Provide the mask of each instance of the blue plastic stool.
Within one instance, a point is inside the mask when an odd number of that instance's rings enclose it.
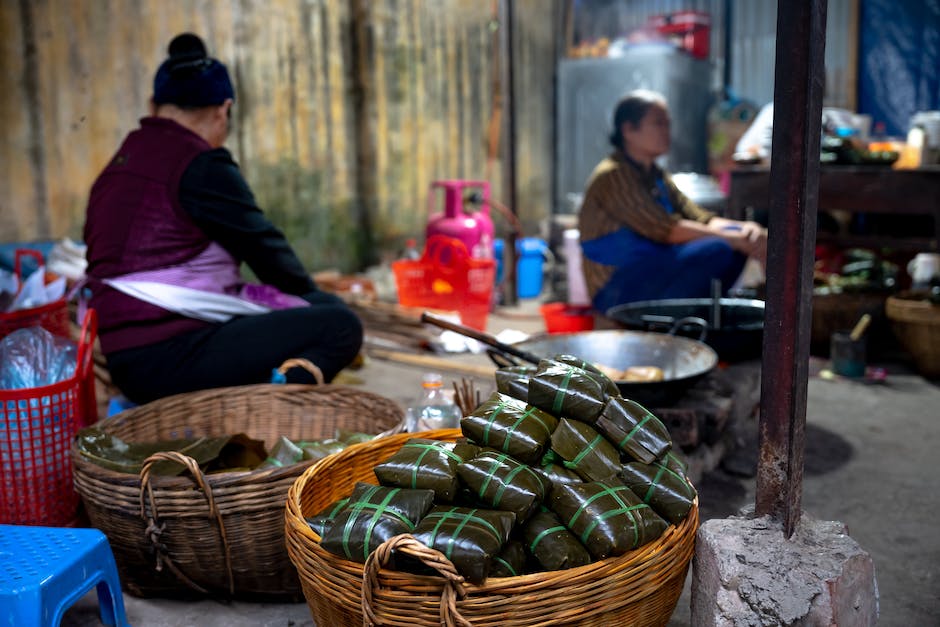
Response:
[[[118,573],[111,549],[104,534],[96,529],[88,529],[0,525],[0,625],[58,627],[65,611],[96,585],[101,619],[106,626],[128,627]]]

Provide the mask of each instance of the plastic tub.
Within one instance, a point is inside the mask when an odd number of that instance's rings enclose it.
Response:
[[[540,311],[545,322],[547,332],[551,334],[580,332],[594,330],[594,318],[591,306],[577,305],[557,302],[541,305]]]

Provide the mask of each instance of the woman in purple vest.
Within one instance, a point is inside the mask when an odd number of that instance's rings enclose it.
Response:
[[[150,116],[140,120],[140,128],[130,133],[91,189],[83,238],[87,245],[89,304],[98,311],[100,340],[113,381],[128,399],[140,403],[178,393],[208,388],[268,382],[274,369],[288,358],[303,357],[317,365],[328,382],[357,356],[362,340],[362,323],[340,299],[319,290],[280,231],[265,217],[229,151],[222,147],[228,135],[235,92],[224,64],[210,57],[199,37],[186,33],[172,39],[168,57],[155,74]],[[247,263],[262,284],[247,284],[238,273],[241,263]],[[313,382],[310,374],[295,368],[286,375],[289,382]]]

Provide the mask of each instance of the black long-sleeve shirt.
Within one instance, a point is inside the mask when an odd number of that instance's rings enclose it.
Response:
[[[187,168],[180,180],[179,199],[182,206],[205,233],[229,252],[237,261],[246,263],[261,282],[271,285],[288,294],[302,295],[315,290],[316,286],[281,231],[271,223],[256,203],[253,194],[229,151],[224,148],[217,148],[198,155]]]

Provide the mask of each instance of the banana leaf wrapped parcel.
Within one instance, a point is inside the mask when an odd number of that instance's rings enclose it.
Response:
[[[649,504],[656,512],[670,523],[678,524],[687,516],[696,497],[696,491],[686,477],[682,468],[671,455],[666,455],[662,461],[651,464],[645,464],[641,462],[631,462],[623,465],[619,477],[643,502]]]
[[[611,397],[596,422],[596,428],[620,449],[634,459],[648,464],[661,458],[670,450],[672,443],[670,434],[664,424],[646,408],[634,401],[620,397]]]
[[[384,462],[374,467],[374,472],[381,485],[415,489],[430,489],[434,491],[436,500],[449,503],[455,499],[459,486],[457,471],[458,465],[475,457],[481,448],[473,444],[449,442],[419,438],[409,439],[394,455]]]
[[[628,487],[613,477],[609,480],[570,485],[553,485],[549,501],[549,508],[556,513],[564,524],[585,546],[595,560],[620,555],[658,538],[669,525],[650,506],[642,502]]]
[[[413,532],[418,523],[433,506],[434,491],[383,487],[359,482],[346,504],[334,517],[333,523],[327,527],[321,541],[323,549],[347,559],[362,562],[382,543],[394,536]]]
[[[580,368],[552,360],[542,359],[539,364],[537,373],[530,377],[527,402],[555,416],[572,418],[592,424],[605,406],[606,398],[603,386],[590,374]]]
[[[552,435],[551,444],[552,450],[565,461],[563,466],[574,471],[585,481],[595,481],[605,479],[619,473],[621,465],[619,453],[613,445],[590,425],[576,420],[562,419]]]
[[[499,368],[495,371],[495,379],[497,391],[501,393],[523,401],[527,401],[528,391],[528,380],[537,370],[535,366],[511,366]]]
[[[567,484],[574,483],[580,483],[584,481],[576,472],[566,467],[560,463],[552,462],[548,462],[538,466],[533,466],[532,469],[543,477],[545,485],[548,487],[552,484],[557,483],[563,483]]]
[[[613,396],[620,396],[620,391],[616,384],[605,374],[593,364],[585,361],[573,355],[561,354],[554,357],[556,361],[583,369],[592,378],[601,384],[606,394]]]
[[[443,553],[467,580],[475,584],[481,583],[488,577],[494,557],[500,554],[515,523],[515,517],[512,512],[448,506],[435,506],[421,521],[412,534],[418,541]]]
[[[335,501],[319,512],[312,516],[306,518],[306,521],[312,530],[322,537],[330,526],[331,527],[337,514],[346,506],[350,499],[347,497]]]
[[[556,417],[511,396],[496,392],[471,413],[460,420],[460,425],[463,433],[475,442],[507,454],[526,464],[536,464],[543,455],[552,432],[559,422]]]
[[[522,522],[530,516],[542,501],[547,490],[542,478],[529,467],[507,455],[491,449],[483,449],[480,454],[471,460],[459,465],[457,469],[459,478],[474,494],[481,504],[495,509],[513,512],[518,522]]]
[[[566,569],[585,565],[591,562],[591,557],[584,545],[567,529],[556,514],[544,507],[540,507],[538,511],[523,525],[522,532],[526,548],[544,570],[550,571]]]
[[[527,555],[524,546],[521,541],[510,539],[505,545],[500,554],[494,557],[488,577],[513,577],[525,574],[527,561]]]

